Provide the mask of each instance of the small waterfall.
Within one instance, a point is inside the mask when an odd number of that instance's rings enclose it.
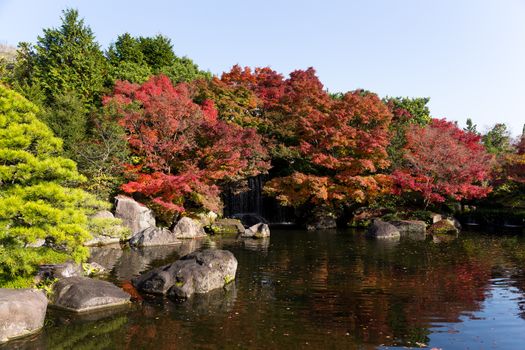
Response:
[[[224,208],[224,216],[231,217],[237,214],[244,214],[248,213],[257,215],[262,217],[271,224],[294,223],[295,219],[293,208],[281,206],[276,199],[269,197],[263,195],[263,188],[265,183],[268,179],[266,175],[260,175],[248,179],[248,190],[237,193],[230,189],[223,194]]]

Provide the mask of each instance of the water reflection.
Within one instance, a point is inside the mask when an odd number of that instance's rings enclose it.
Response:
[[[76,347],[135,349],[161,349],[184,348],[210,348],[295,349],[299,348],[372,349],[379,347],[409,346],[418,347],[427,345],[449,349],[480,348],[489,341],[491,348],[520,349],[525,338],[523,333],[525,310],[525,242],[522,238],[463,235],[455,241],[438,243],[404,240],[392,242],[366,240],[360,232],[329,232],[273,231],[271,240],[240,240],[216,237],[211,240],[187,241],[187,245],[115,252],[94,252],[93,257],[112,266],[112,278],[123,283],[142,271],[171,261],[193,250],[208,247],[230,249],[239,261],[237,278],[230,288],[194,298],[185,303],[174,303],[166,299],[144,299],[129,310],[98,320],[71,319],[66,328],[60,319],[48,325],[40,335],[18,343],[30,348],[60,348],[62,343]]]

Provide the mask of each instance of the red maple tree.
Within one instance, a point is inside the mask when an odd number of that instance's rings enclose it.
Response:
[[[121,125],[125,128],[134,161],[127,165],[127,176],[132,180],[121,187],[126,193],[138,193],[148,201],[156,204],[163,210],[170,212],[180,212],[189,208],[193,209],[204,208],[220,212],[221,206],[219,195],[221,183],[240,180],[267,171],[269,167],[266,150],[261,146],[261,138],[253,128],[245,128],[233,123],[228,123],[219,119],[212,100],[203,100],[200,105],[193,101],[189,86],[183,83],[173,86],[166,76],[157,76],[140,85],[117,81],[113,94],[104,98],[104,104],[114,104]]]
[[[466,132],[458,128],[456,124],[442,119],[432,119],[431,124],[425,127],[413,125],[407,131],[407,142],[404,152],[404,163],[392,173],[395,184],[395,192],[398,194],[410,192],[420,194],[426,205],[451,199],[457,200],[479,198],[486,196],[492,190],[488,184],[491,167],[491,159],[480,142],[480,137],[474,133]]]

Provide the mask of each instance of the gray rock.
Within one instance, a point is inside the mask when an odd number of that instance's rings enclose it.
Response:
[[[130,229],[132,235],[139,233],[145,229],[156,225],[155,219],[152,211],[144,205],[137,202],[133,199],[125,196],[120,195],[116,197],[116,204],[115,217],[122,220],[122,224]]]
[[[53,287],[52,305],[58,308],[76,312],[83,312],[122,305],[130,302],[130,295],[126,293],[119,288],[109,282],[85,277],[72,277],[59,280]]]
[[[45,246],[46,242],[46,240],[44,239],[37,239],[37,240],[31,243],[26,244],[26,247],[31,248],[37,248]]]
[[[175,298],[187,298],[195,293],[199,294],[208,292],[214,289],[220,288],[234,280],[237,267],[237,260],[231,252],[224,250],[207,249],[199,252],[195,252],[185,256],[173,263],[150,271],[143,275],[132,280],[135,287],[140,291],[155,294],[168,294],[168,296]]]
[[[40,265],[37,274],[37,279],[58,279],[65,278],[83,276],[83,270],[81,265],[73,262],[67,262],[62,264],[52,264]]]
[[[150,227],[133,236],[129,242],[131,246],[137,246],[141,247],[148,246],[153,246],[166,245],[179,244],[182,242],[177,238],[175,233],[165,228]]]
[[[48,301],[45,295],[42,291],[31,289],[0,289],[0,343],[16,338],[31,334],[37,331],[43,327]]]
[[[268,225],[264,223],[259,223],[255,225],[254,225],[247,229],[245,231],[241,236],[241,237],[246,238],[265,238],[270,236],[270,230]]]
[[[385,222],[377,218],[370,227],[367,233],[367,237],[378,239],[400,239],[400,233],[398,229],[393,225],[387,222]]]
[[[394,221],[388,222],[395,226],[398,230],[402,238],[408,238],[418,240],[424,240],[426,237],[426,224],[424,221],[414,220],[402,220],[398,221]]]
[[[173,232],[176,238],[187,239],[202,237],[207,236],[200,222],[191,218],[187,217],[182,217],[177,223],[173,229]]]

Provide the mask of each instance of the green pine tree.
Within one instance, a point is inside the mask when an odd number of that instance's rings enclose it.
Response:
[[[53,135],[52,131],[36,117],[37,108],[19,94],[0,85],[0,286],[11,285],[22,286],[30,283],[30,277],[38,264],[59,262],[68,259],[80,261],[87,257],[88,251],[82,244],[92,237],[88,231],[88,215],[104,207],[104,203],[97,201],[95,197],[75,187],[86,179],[77,172],[76,164],[72,160],[62,157],[62,141]],[[40,239],[45,239],[53,244],[38,248],[29,247]]]

